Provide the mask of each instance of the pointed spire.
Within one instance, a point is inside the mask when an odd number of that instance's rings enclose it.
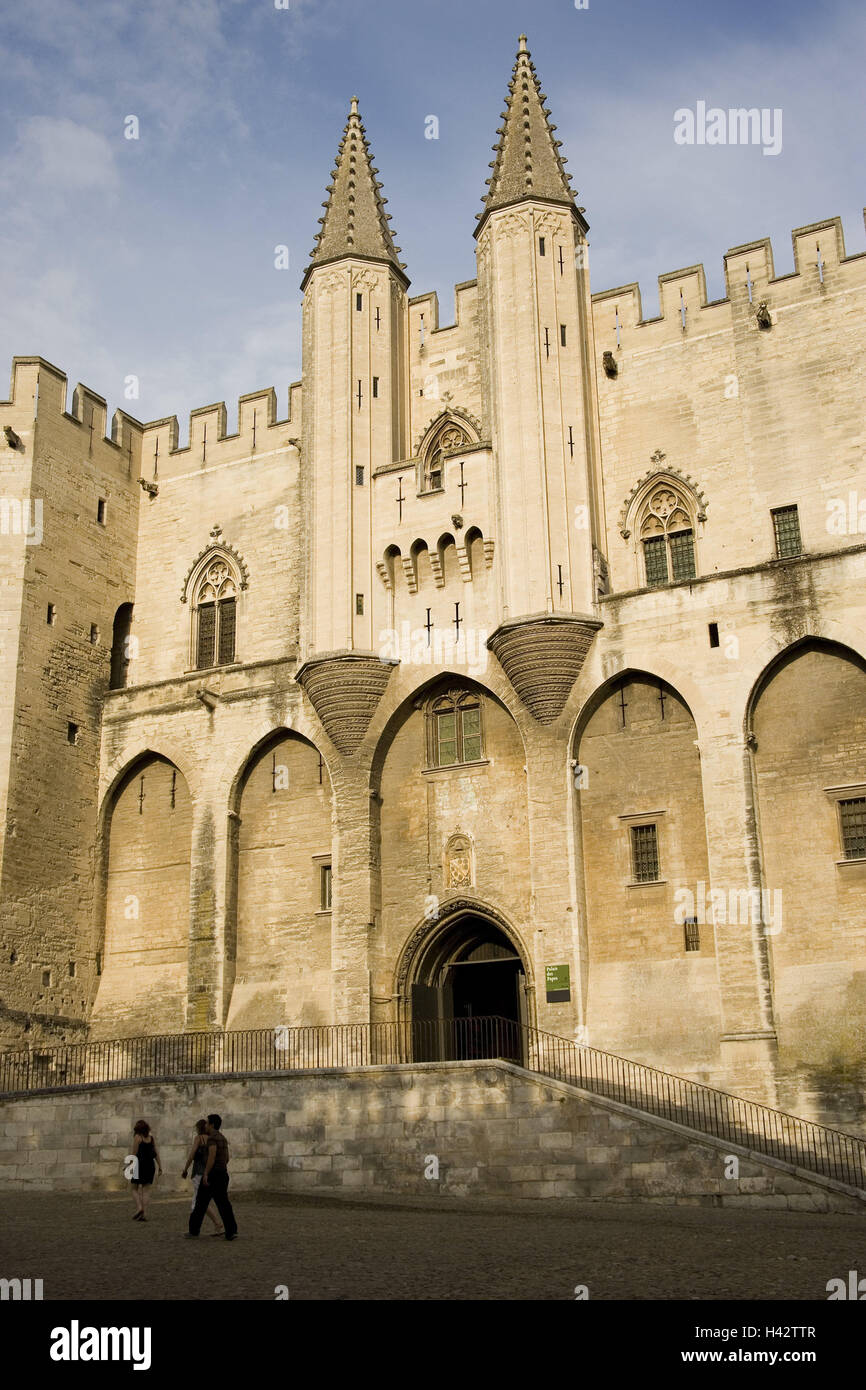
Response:
[[[526,36],[521,34],[502,123],[497,132],[500,138],[494,149],[496,159],[490,166],[493,170],[478,228],[491,210],[529,198],[536,198],[574,205],[574,194],[559,149],[561,142],[555,139],[543,93],[527,45]]]
[[[377,175],[358,110],[358,98],[353,96],[327,193],[327,201],[322,204],[325,209],[303,284],[315,266],[350,255],[379,260],[386,260],[402,272],[406,267],[399,259],[389,228],[390,216],[385,210]]]

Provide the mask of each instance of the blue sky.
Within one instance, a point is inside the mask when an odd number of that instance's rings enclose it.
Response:
[[[646,317],[657,311],[657,274],[703,261],[711,297],[723,295],[722,255],[730,246],[771,235],[778,274],[792,269],[791,229],[837,214],[843,218],[848,253],[864,251],[864,63],[866,8],[857,3],[701,3],[595,0],[579,11],[572,0],[435,0],[288,0],[288,9],[264,0],[20,0],[0,17],[2,141],[0,145],[0,330],[4,373],[13,354],[39,353],[140,420],[177,413],[184,440],[189,409],[225,398],[232,429],[238,394],[273,384],[284,414],[288,383],[300,376],[300,287],[351,95],[356,92],[414,293],[438,290],[443,324],[453,318],[453,284],[475,277],[473,231],[520,31],[525,31],[589,225],[593,289],[640,281]],[[782,108],[783,151],[768,157],[756,146],[679,146],[673,141],[674,111],[701,102],[720,107]],[[133,374],[141,381],[138,401],[124,401],[124,379]],[[290,269],[274,268],[274,246],[289,245]],[[439,140],[425,139],[425,117],[438,116]],[[139,120],[140,139],[123,138],[128,115]]]

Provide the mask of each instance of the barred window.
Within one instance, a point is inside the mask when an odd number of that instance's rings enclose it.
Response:
[[[631,826],[633,878],[635,882],[650,882],[659,880],[659,863],[657,833],[657,828],[655,824]]]
[[[237,583],[235,577],[225,560],[219,557],[207,565],[199,581],[194,609],[195,633],[195,663],[197,670],[230,664],[235,660],[236,612]]]
[[[661,536],[643,540],[644,547],[647,585],[656,586],[667,583],[668,579],[667,554],[667,548],[665,538]]]
[[[774,529],[777,557],[782,558],[802,554],[802,548],[797,505],[775,508],[771,512]]]
[[[700,933],[697,918],[691,917],[684,920],[684,939],[685,949],[687,952],[700,950]]]
[[[683,580],[695,577],[694,540],[692,530],[688,529],[672,534],[669,539],[671,558],[672,576],[674,580]]]
[[[846,859],[866,858],[866,796],[839,801],[843,854]]]
[[[429,765],[435,767],[441,767],[480,761],[482,757],[481,709],[477,696],[470,692],[456,691],[433,701],[429,714]]]

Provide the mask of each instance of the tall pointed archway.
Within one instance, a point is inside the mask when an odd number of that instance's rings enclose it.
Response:
[[[398,988],[411,1030],[413,1061],[463,1060],[500,1057],[521,1062],[524,1055],[523,1025],[527,1023],[528,971],[526,955],[512,928],[494,911],[482,903],[467,899],[454,899],[438,912],[438,920],[426,922],[413,934],[404,951],[398,971]]]

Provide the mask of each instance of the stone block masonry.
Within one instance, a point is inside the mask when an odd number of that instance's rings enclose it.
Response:
[[[123,1168],[135,1120],[145,1116],[156,1134],[164,1171],[162,1190],[175,1191],[197,1117],[218,1109],[232,1153],[233,1190],[351,1192],[375,1195],[561,1198],[826,1210],[866,1210],[866,1196],[714,1139],[696,1139],[690,1131],[556,1082],[528,1075],[505,1061],[440,1063],[258,1076],[213,1076],[80,1088],[0,1101],[0,1190],[115,1191],[124,1189]],[[732,1157],[738,1158],[738,1176],[728,1178]]]

